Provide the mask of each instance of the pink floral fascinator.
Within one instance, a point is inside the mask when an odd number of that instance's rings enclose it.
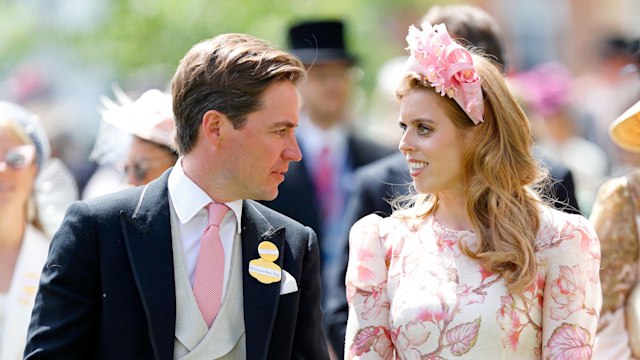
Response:
[[[422,26],[422,30],[418,30],[415,26],[411,25],[406,39],[408,44],[407,50],[411,53],[407,62],[407,70],[417,74],[426,81],[442,96],[446,95],[454,99],[476,125],[483,122],[484,107],[480,79],[474,67],[471,53],[465,48],[454,41],[450,36],[444,24],[432,25],[426,21]]]

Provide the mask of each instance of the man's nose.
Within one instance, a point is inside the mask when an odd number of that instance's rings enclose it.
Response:
[[[283,158],[286,160],[298,162],[302,159],[302,155],[296,139],[294,138],[292,141],[291,145],[286,148],[283,152]]]

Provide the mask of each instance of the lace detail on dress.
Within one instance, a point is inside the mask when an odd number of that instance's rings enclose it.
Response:
[[[638,268],[639,244],[635,212],[630,190],[630,186],[640,187],[640,181],[637,185],[630,183],[632,177],[625,177],[610,180],[601,187],[591,215],[591,221],[598,235],[601,246],[602,258],[600,274],[603,292],[603,301],[602,314],[612,313],[624,305],[630,291],[638,281]],[[603,320],[599,326],[605,325]]]

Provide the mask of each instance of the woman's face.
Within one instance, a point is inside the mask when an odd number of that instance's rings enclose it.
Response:
[[[12,128],[6,125],[0,125],[0,212],[13,211],[17,209],[25,209],[32,190],[37,171],[37,166],[35,163],[35,147],[32,145],[26,145],[14,132]]]
[[[166,150],[157,145],[134,136],[130,148],[127,161],[125,164],[125,170],[127,174],[129,184],[135,186],[144,185],[160,176],[164,171],[175,164],[176,158]]]
[[[463,142],[459,131],[443,110],[442,99],[433,89],[411,89],[400,101],[400,126],[403,130],[403,135],[399,144],[399,148],[407,161],[417,192],[425,194],[433,194],[463,191],[463,171],[462,164]]]

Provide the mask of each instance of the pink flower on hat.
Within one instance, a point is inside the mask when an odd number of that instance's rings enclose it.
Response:
[[[411,50],[407,65],[407,69],[418,74],[425,80],[442,96],[446,95],[454,99],[476,125],[483,122],[483,115],[484,107],[480,79],[473,65],[473,60],[469,51],[454,41],[450,36],[444,24],[439,24],[432,27],[430,23],[426,22],[422,24],[422,30],[418,30],[415,26],[411,25],[406,39],[408,44],[407,50]]]

